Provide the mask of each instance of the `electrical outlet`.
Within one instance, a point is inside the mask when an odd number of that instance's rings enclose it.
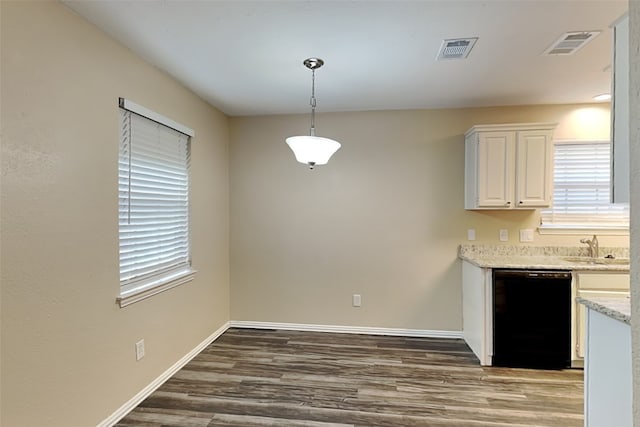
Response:
[[[144,339],[141,339],[141,340],[135,343],[136,356],[136,360],[138,361],[142,359],[145,355],[145,346]]]
[[[353,307],[360,307],[361,305],[361,295],[359,294],[353,294],[352,299],[352,303]]]
[[[533,229],[521,229],[520,232],[520,242],[533,242],[534,238]]]
[[[499,240],[503,242],[509,241],[508,240],[508,230],[506,229],[500,229],[499,232]]]
[[[476,239],[476,230],[474,229],[468,229],[467,232],[467,237],[468,241],[475,241]]]

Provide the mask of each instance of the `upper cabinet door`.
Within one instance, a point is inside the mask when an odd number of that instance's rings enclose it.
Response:
[[[516,189],[516,206],[521,208],[544,207],[550,206],[552,200],[553,152],[552,132],[547,130],[534,130],[530,131],[519,131],[517,135],[516,150],[517,162]]]
[[[514,132],[481,132],[478,138],[478,206],[487,208],[491,207],[508,208],[513,206],[514,172]]]

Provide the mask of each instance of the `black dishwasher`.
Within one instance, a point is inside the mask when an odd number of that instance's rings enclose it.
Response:
[[[493,351],[492,366],[557,369],[570,367],[571,317],[571,273],[567,271],[537,270],[505,270],[495,269],[493,273]]]

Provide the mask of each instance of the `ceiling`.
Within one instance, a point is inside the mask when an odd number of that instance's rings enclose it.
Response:
[[[312,73],[301,64],[306,57],[318,57],[325,60],[325,66],[316,72],[317,112],[470,107],[534,104],[589,103],[594,95],[610,91],[612,33],[609,26],[627,10],[628,0],[551,0],[333,1],[265,0],[261,1],[121,0],[62,0],[67,6],[111,35],[147,61],[164,70],[216,107],[231,116],[308,112]],[[595,39],[571,56],[543,56],[543,52],[566,31],[603,31]],[[435,61],[444,38],[479,37],[467,60]]]

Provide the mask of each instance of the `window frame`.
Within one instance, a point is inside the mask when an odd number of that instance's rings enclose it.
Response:
[[[596,221],[592,222],[576,223],[570,222],[550,222],[544,223],[543,220],[545,215],[545,211],[549,211],[553,210],[553,202],[551,208],[540,209],[540,224],[538,228],[539,234],[576,235],[592,234],[611,235],[625,236],[629,235],[629,225],[612,225],[598,224]],[[555,149],[557,145],[571,145],[598,144],[606,143],[610,145],[610,154],[613,147],[611,141],[599,139],[597,140],[554,140],[554,195],[555,193]],[[608,162],[611,168],[611,157]],[[611,169],[609,169],[609,176],[611,176]],[[627,205],[627,214],[629,209]]]
[[[196,272],[193,268],[191,262],[191,219],[190,208],[191,198],[189,181],[191,176],[189,157],[191,140],[195,134],[193,130],[153,111],[124,98],[119,98],[118,104],[119,108],[120,126],[123,126],[122,118],[127,112],[149,120],[186,136],[185,143],[187,152],[185,161],[186,185],[186,217],[187,233],[186,237],[187,251],[186,260],[181,261],[177,266],[166,268],[161,267],[148,274],[142,275],[134,279],[122,280],[121,236],[122,229],[121,225],[121,196],[119,196],[119,225],[118,229],[119,277],[119,294],[115,300],[121,308],[191,281],[194,277]],[[123,154],[124,139],[130,137],[123,132],[120,136],[118,154],[119,194],[121,194],[120,182],[121,164],[121,158]],[[127,168],[131,168],[130,159]]]

